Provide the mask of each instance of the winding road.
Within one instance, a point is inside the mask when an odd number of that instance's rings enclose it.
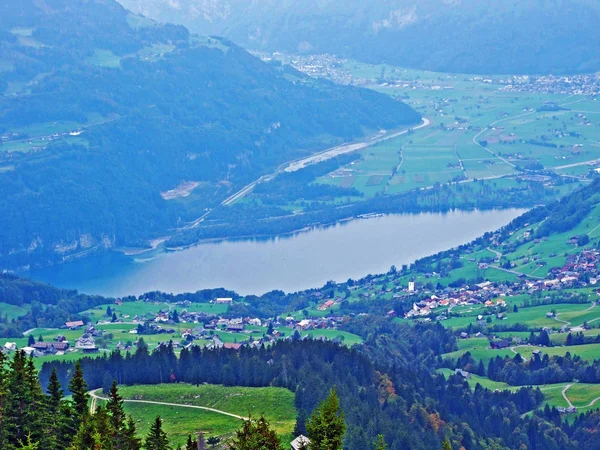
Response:
[[[178,407],[197,409],[208,411],[224,415],[240,420],[249,420],[248,418],[224,411],[208,407],[174,403],[140,400],[124,399],[123,401],[127,403],[135,403],[148,404],[169,406]],[[89,392],[91,398],[90,409],[90,413],[94,415],[97,405],[97,400],[107,401],[109,398],[102,397],[96,394],[100,389],[94,390]]]

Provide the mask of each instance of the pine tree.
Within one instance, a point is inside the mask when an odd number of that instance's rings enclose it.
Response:
[[[185,450],[197,450],[198,448],[198,441],[192,439],[191,435],[188,435],[187,441],[186,443]]]
[[[452,450],[452,446],[449,439],[447,437],[443,443],[442,450]]]
[[[95,411],[94,415],[86,414],[83,417],[77,433],[69,450],[113,450],[112,442],[107,432],[110,428],[110,419],[107,410],[102,406],[98,406]]]
[[[47,421],[50,419],[48,412],[44,394],[39,381],[38,372],[35,366],[33,356],[30,356],[27,360],[25,370],[28,393],[28,397],[32,403],[28,405],[30,415],[28,420],[30,428],[28,436],[29,436],[44,449],[49,448],[47,440],[49,436],[44,429]]]
[[[6,380],[6,398],[5,407],[6,415],[4,425],[6,436],[5,447],[19,446],[21,442],[27,442],[28,436],[36,443],[44,436],[43,423],[45,416],[44,406],[42,400],[43,396],[32,358],[28,360],[23,351],[17,351],[10,365]]]
[[[207,439],[207,444],[211,446],[211,448],[213,448],[220,443],[220,438],[216,436],[212,436]]]
[[[387,450],[388,447],[386,443],[385,444],[384,436],[381,434],[379,434],[376,439],[374,443],[375,450]]]
[[[311,444],[310,445],[311,450],[341,450],[346,426],[344,420],[344,415],[340,408],[339,399],[335,390],[336,389],[332,389],[329,395],[313,412],[307,421],[306,427]]]
[[[104,395],[108,395],[110,393],[114,379],[113,378],[109,372],[105,372],[103,376],[102,387],[102,391]]]
[[[162,420],[158,415],[152,425],[148,435],[145,442],[145,450],[172,450],[168,443],[168,439],[166,433],[162,429]]]
[[[7,390],[6,386],[7,382],[7,368],[6,370],[7,359],[2,351],[0,351],[0,448],[5,448],[6,437],[5,418],[6,410],[5,412]]]
[[[110,428],[111,438],[116,449],[120,449],[125,447],[124,442],[124,437],[126,425],[126,415],[123,408],[123,398],[119,395],[116,381],[113,380],[109,395],[109,399],[106,407],[110,417]]]
[[[57,375],[55,367],[50,376],[47,391],[46,402],[47,414],[50,419],[48,425],[47,435],[49,439],[48,446],[48,450],[65,448],[71,435],[67,432],[65,421],[66,414],[63,400],[64,394]]]
[[[136,429],[135,424],[132,417],[128,415],[128,418],[124,433],[124,445],[125,443],[124,450],[139,450],[141,447],[141,440],[136,435]]]
[[[26,442],[20,441],[19,448],[19,450],[38,450],[39,448],[39,443],[35,442],[32,442],[31,435],[28,435],[27,440]]]
[[[236,436],[229,444],[230,450],[284,450],[281,442],[275,431],[271,429],[269,423],[263,415],[257,420],[245,420],[241,428],[236,431]]]
[[[28,346],[30,347],[35,344],[35,339],[33,335],[31,334],[29,334],[28,339]]]
[[[88,415],[88,405],[89,395],[87,389],[87,384],[84,378],[80,362],[78,360],[75,365],[75,371],[69,385],[69,389],[72,394],[73,408],[75,413],[74,416],[74,421],[75,427],[77,430],[84,417]]]

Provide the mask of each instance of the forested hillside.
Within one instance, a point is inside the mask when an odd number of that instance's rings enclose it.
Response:
[[[206,208],[221,201],[235,190],[285,161],[374,131],[419,122],[419,115],[401,103],[374,92],[315,81],[286,66],[267,65],[227,40],[198,37],[181,26],[159,24],[130,13],[114,1],[13,1],[0,4],[0,51],[3,56],[0,65],[0,216],[0,266],[6,268],[61,261],[66,257],[98,248],[147,245],[147,241],[200,216]]]
[[[600,16],[599,3],[588,0],[569,1],[565,0],[506,1],[486,0],[389,0],[372,2],[358,1],[314,0],[299,2],[274,0],[255,2],[243,0],[119,0],[128,7],[151,17],[167,18],[175,23],[183,23],[196,31],[224,35],[249,48],[296,53],[331,53],[373,63],[387,63],[411,68],[464,73],[550,73],[591,72],[600,69],[600,57],[594,45],[600,35],[596,25]]]

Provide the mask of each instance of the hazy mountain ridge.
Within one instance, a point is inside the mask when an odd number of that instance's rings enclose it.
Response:
[[[0,266],[13,268],[41,261],[58,261],[73,254],[103,247],[141,245],[202,214],[205,208],[220,202],[228,193],[288,160],[341,141],[360,137],[367,131],[417,122],[420,116],[406,105],[371,91],[342,87],[314,80],[288,67],[266,64],[227,40],[191,36],[185,27],[159,24],[133,15],[114,1],[46,0],[0,6],[0,49],[5,56],[0,72],[0,118],[3,145],[0,149],[0,228],[4,239],[0,240]],[[184,201],[162,199],[161,193],[192,179],[199,184],[192,197]]]
[[[600,4],[587,0],[537,0],[529,2],[510,0],[501,2],[490,0],[384,0],[373,4],[358,0],[309,0],[305,2],[220,0],[120,0],[123,4],[150,17],[165,18],[204,33],[223,35],[250,49],[295,52],[331,53],[375,63],[385,62],[401,66],[443,71],[469,73],[558,73],[589,72],[600,69],[600,56],[594,44],[600,36],[596,25],[600,17]]]

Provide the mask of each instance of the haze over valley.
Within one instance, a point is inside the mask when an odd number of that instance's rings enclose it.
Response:
[[[0,3],[0,450],[17,450],[575,450],[600,448],[600,97],[599,4],[590,0],[382,0],[239,1],[235,0],[6,0]]]

